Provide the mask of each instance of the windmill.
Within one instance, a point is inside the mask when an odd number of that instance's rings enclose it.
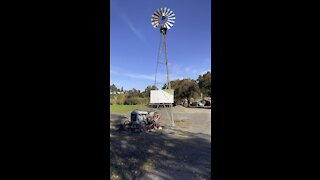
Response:
[[[157,77],[158,69],[159,64],[164,64],[166,65],[166,69],[167,81],[165,85],[165,89],[168,90],[172,90],[172,96],[173,96],[173,91],[171,88],[169,72],[168,61],[168,57],[166,43],[166,38],[167,30],[170,30],[175,22],[175,15],[172,10],[169,10],[171,9],[164,7],[166,8],[161,8],[156,10],[152,15],[151,19],[151,23],[154,28],[159,28],[160,32],[160,41],[158,54],[156,71],[155,80],[155,84],[156,88],[158,83],[157,81]],[[172,109],[172,103],[163,103],[162,101],[162,103],[164,107],[168,104],[169,104],[171,112],[171,116],[172,117],[170,117],[172,126],[174,126],[173,116]],[[165,63],[161,62],[160,59],[162,52],[163,48],[164,49],[165,57]],[[167,112],[169,116],[170,116],[169,113]],[[172,97],[172,101],[173,101],[173,97]]]
[[[159,59],[161,52],[161,48],[164,47],[165,53],[166,62],[165,60],[167,76],[167,82],[166,87],[167,89],[171,89],[169,72],[168,63],[168,58],[166,44],[166,39],[167,29],[171,29],[173,25],[175,22],[175,15],[172,10],[170,12],[170,9],[165,7],[166,8],[161,8],[156,10],[153,14],[151,19],[151,23],[154,28],[155,28],[159,27],[160,31],[160,41],[158,57],[157,64],[155,82],[155,87],[157,84],[157,76],[158,66],[160,62]],[[163,39],[163,44],[162,42]]]

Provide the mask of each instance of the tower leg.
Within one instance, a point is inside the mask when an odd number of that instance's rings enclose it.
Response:
[[[171,120],[172,126],[176,126],[175,125],[173,118],[173,113],[172,106],[173,106],[172,103],[170,107],[171,115]]]
[[[165,51],[166,63],[167,77],[167,81],[168,85],[167,83],[167,89],[171,89],[170,79],[169,75],[168,62],[168,58],[166,44],[166,35],[162,35],[164,36],[164,45]]]

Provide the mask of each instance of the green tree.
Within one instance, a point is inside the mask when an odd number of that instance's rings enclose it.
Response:
[[[203,94],[203,96],[210,96],[211,98],[211,72],[208,72],[204,74],[199,76],[197,80],[199,85],[200,90]]]
[[[183,99],[188,98],[189,100],[192,98],[199,98],[200,96],[200,89],[198,85],[195,80],[188,78],[189,79],[185,79],[179,80],[181,79],[175,80],[170,82],[171,84],[172,89],[174,89],[174,98],[177,104],[181,104],[180,103]],[[164,85],[163,89],[167,88],[166,87],[166,85]]]
[[[145,98],[150,98],[150,91],[153,90],[158,90],[158,88],[154,85],[150,86],[147,86],[143,92],[142,91],[142,96]]]
[[[117,87],[113,84],[111,85],[110,86],[110,91],[112,92],[116,92],[117,91]]]
[[[128,98],[133,97],[140,97],[140,90],[136,90],[134,87],[133,89],[128,91],[127,94]]]

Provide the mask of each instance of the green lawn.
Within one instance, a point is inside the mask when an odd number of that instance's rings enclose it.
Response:
[[[144,105],[110,105],[110,112],[113,113],[118,113],[120,114],[130,111],[130,112],[136,109],[143,110],[147,110],[147,107]]]

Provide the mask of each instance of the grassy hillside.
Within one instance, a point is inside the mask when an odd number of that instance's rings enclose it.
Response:
[[[145,110],[148,108],[144,105],[110,105],[110,112],[113,113],[117,113],[121,114],[126,112],[136,110],[134,109]]]

